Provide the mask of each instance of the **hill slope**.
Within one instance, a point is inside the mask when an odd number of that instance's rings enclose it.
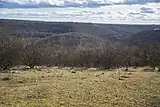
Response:
[[[138,33],[131,36],[128,40],[129,41],[131,45],[136,45],[134,44],[139,45],[149,45],[160,44],[160,30],[146,30],[148,31],[143,31]]]
[[[123,40],[139,32],[146,30],[152,30],[156,27],[158,27],[158,25],[120,25],[112,24],[114,25],[108,24],[100,24],[82,23],[74,23],[68,22],[64,23],[60,22],[45,22],[31,21],[27,21],[9,20],[0,20],[0,34],[4,34],[14,36],[22,36],[37,37],[41,37],[50,36],[54,34],[68,33],[71,32],[84,33],[82,34],[90,35],[94,36],[101,37],[104,39],[115,40]]]

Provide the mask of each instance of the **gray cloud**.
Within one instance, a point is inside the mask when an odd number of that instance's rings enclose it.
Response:
[[[103,0],[95,1],[97,0],[87,0],[83,1],[79,0],[80,1],[76,0],[77,1],[73,0],[64,0],[60,1],[54,0],[22,0],[24,1],[20,0],[0,0],[0,8],[20,8],[18,7],[22,8],[39,7],[37,8],[44,7],[95,7],[93,8],[98,7],[110,5],[116,5],[127,4],[131,5],[134,4],[138,4],[155,3],[160,3],[160,0],[119,0],[119,2],[112,0],[105,1]]]
[[[151,8],[141,7],[143,8],[139,8],[141,9],[141,13],[154,13],[155,11]]]
[[[125,0],[125,2],[123,3],[130,4],[138,4],[151,3],[156,3],[160,2],[160,0]]]

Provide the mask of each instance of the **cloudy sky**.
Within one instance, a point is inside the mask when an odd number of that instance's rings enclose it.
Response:
[[[13,19],[30,20],[51,21],[83,22],[101,23],[122,24],[160,24],[160,0],[0,0],[0,18],[3,19]]]
[[[61,6],[102,6],[110,4],[137,4],[152,3],[156,3],[160,2],[160,0],[0,0],[3,2],[11,3],[15,3],[23,5],[42,5],[46,4],[50,5],[54,6],[52,5]]]

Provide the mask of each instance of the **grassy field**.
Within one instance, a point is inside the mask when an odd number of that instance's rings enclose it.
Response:
[[[103,71],[95,69],[84,69],[78,68],[74,69],[64,68],[60,69],[56,68],[41,68],[43,69],[21,70],[14,70],[13,69],[14,73],[0,73],[0,107],[160,107],[160,73],[156,72],[144,72],[143,70],[139,69],[133,71],[127,72],[121,71],[119,80],[116,70],[110,71]]]

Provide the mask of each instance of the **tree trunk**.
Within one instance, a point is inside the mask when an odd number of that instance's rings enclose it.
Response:
[[[158,69],[158,72],[160,72],[160,66]]]
[[[29,65],[30,69],[33,69],[34,67],[34,65]]]

